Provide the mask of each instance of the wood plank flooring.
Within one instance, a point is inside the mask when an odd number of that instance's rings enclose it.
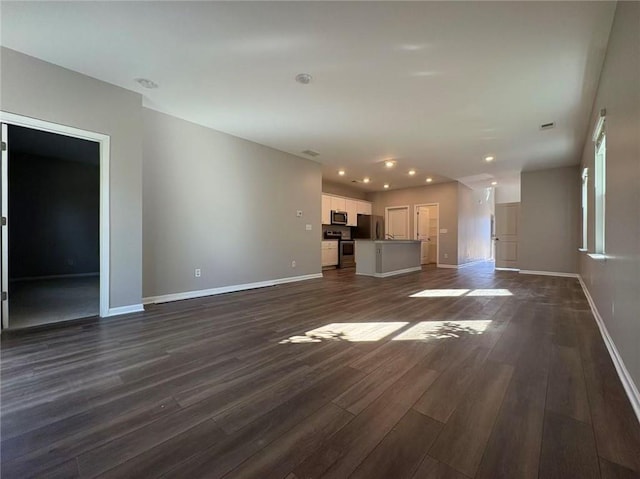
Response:
[[[86,321],[46,330],[4,334],[1,343],[1,472],[3,478],[58,477],[160,478],[388,478],[525,479],[640,478],[640,429],[577,280],[494,271],[489,263],[456,271],[425,268],[422,272],[384,279],[356,277],[351,270],[328,271],[323,279],[153,306],[143,313],[99,321]]]

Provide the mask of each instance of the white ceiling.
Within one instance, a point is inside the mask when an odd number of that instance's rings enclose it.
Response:
[[[1,2],[1,45],[143,94],[145,106],[300,156],[307,149],[319,151],[325,179],[347,183],[368,175],[372,183],[358,187],[379,191],[386,180],[395,188],[423,184],[428,175],[438,180],[455,179],[483,188],[495,179],[502,184],[517,178],[521,170],[578,164],[615,8],[615,2],[129,2]],[[158,90],[145,90],[133,81],[140,76],[159,83]],[[314,76],[309,85],[296,84],[294,77],[303,71]],[[392,171],[386,171],[381,162],[391,157],[399,162]],[[539,131],[540,123],[557,122],[554,130]],[[487,154],[497,157],[491,165],[482,160]],[[407,175],[409,167],[418,169],[414,178]],[[348,170],[344,178],[336,174],[340,167]]]

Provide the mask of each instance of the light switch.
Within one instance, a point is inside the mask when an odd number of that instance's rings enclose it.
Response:
[[[301,210],[297,210],[296,215],[298,217],[302,217],[303,213],[303,211]]]
[[[442,228],[441,230],[440,228],[440,233],[443,234],[444,234],[448,233],[448,229],[444,228]]]

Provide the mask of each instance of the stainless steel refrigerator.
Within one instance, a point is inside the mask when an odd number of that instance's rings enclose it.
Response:
[[[357,214],[357,227],[355,231],[355,238],[360,239],[383,240],[385,235],[384,228],[384,219],[382,216]]]

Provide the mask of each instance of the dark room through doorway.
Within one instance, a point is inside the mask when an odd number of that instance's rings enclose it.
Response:
[[[100,315],[100,151],[98,142],[81,139],[14,125],[8,125],[8,193],[8,250],[8,322],[10,330]]]

